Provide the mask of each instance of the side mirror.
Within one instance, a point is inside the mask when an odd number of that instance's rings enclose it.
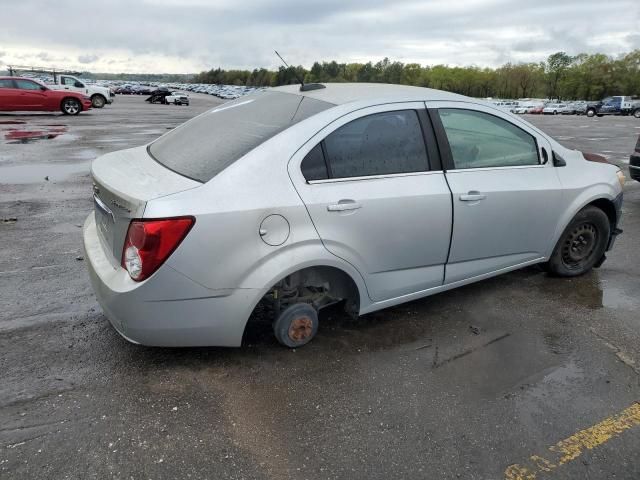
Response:
[[[83,83],[76,81],[74,85],[77,88],[83,88],[85,87]]]
[[[548,154],[545,148],[543,146],[542,149],[542,156],[543,158],[542,165],[546,165],[548,163],[549,157],[548,159]]]
[[[44,86],[40,86],[40,90],[43,91],[49,90],[48,89],[48,88]]]
[[[556,167],[565,167],[566,165],[566,161],[558,154],[554,151],[553,154],[553,165]]]

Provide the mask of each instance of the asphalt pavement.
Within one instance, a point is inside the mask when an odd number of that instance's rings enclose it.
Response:
[[[160,349],[130,345],[111,328],[92,294],[82,250],[81,225],[92,209],[89,162],[100,154],[145,143],[219,102],[213,97],[194,94],[190,107],[145,104],[144,97],[118,97],[113,105],[72,118],[56,114],[0,116],[0,478],[113,479],[379,479],[640,479],[640,266],[637,240],[640,235],[640,182],[628,182],[625,191],[623,233],[601,268],[575,279],[550,278],[536,266],[351,320],[335,309],[323,313],[318,338],[300,350],[287,350],[277,345],[265,323],[255,322],[243,348]],[[623,168],[640,132],[640,120],[627,117],[526,116],[528,120],[570,147],[603,154]]]

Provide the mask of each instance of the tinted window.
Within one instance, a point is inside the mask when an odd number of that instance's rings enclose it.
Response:
[[[17,85],[17,88],[27,90],[39,90],[42,86],[34,82],[27,80],[20,79],[16,79],[15,81]]]
[[[332,133],[324,140],[327,157],[333,178],[341,178],[425,171],[428,167],[424,139],[416,111],[407,110],[374,114],[352,121]]]
[[[273,91],[269,91],[246,96],[219,106],[199,116],[159,138],[149,148],[151,155],[160,163],[183,175],[205,183],[232,163],[259,145],[292,125],[334,105],[330,103],[298,95]],[[268,163],[269,159],[265,159],[265,168],[269,167]]]
[[[13,80],[7,79],[0,79],[0,88],[14,88],[12,81]]]
[[[324,157],[320,143],[311,150],[303,160],[301,166],[302,173],[307,181],[320,180],[329,178]]]
[[[535,138],[523,130],[507,121],[495,116],[477,111],[457,109],[440,109],[439,113],[450,145],[454,164],[456,169],[512,166],[535,165],[540,163]]]

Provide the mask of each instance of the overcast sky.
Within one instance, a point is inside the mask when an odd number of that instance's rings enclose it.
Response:
[[[279,63],[272,50],[277,49],[289,63],[310,67],[314,60],[335,60],[347,62],[378,61],[386,56],[393,60],[430,64],[496,66],[507,62],[540,61],[560,49],[571,54],[601,52],[614,56],[640,47],[640,0],[425,0],[419,1],[341,0],[1,0],[0,67],[7,64],[56,66],[102,72],[192,73],[218,66],[225,68],[277,67]]]

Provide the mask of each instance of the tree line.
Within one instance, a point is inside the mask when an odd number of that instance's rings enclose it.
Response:
[[[403,84],[440,89],[473,97],[518,98],[544,98],[566,100],[580,99],[595,100],[610,95],[640,95],[640,48],[617,58],[598,53],[571,56],[561,51],[549,56],[546,61],[538,63],[508,63],[497,68],[455,67],[444,65],[425,66],[415,63],[404,63],[385,59],[376,63],[361,63],[315,62],[309,70],[301,66],[280,67],[276,72],[262,68],[251,70],[224,70],[219,68],[202,72],[194,76],[191,81],[195,83],[258,86],[274,86],[298,83],[298,77],[306,83],[317,82],[373,82]]]

